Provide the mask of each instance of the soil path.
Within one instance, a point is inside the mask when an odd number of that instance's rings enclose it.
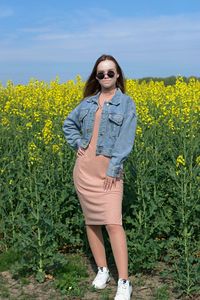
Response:
[[[66,296],[62,296],[60,292],[53,287],[53,280],[48,280],[41,284],[36,281],[33,277],[29,277],[27,281],[22,282],[18,280],[13,279],[10,272],[6,271],[0,273],[0,300],[27,300],[31,299],[42,300],[66,300],[64,299],[73,300],[113,300],[116,292],[117,286],[117,272],[116,268],[114,264],[110,266],[111,280],[105,290],[95,290],[91,287],[91,283],[94,278],[96,274],[96,267],[93,261],[87,257],[83,255],[83,260],[87,266],[89,277],[84,281],[84,285],[88,286],[88,289],[83,298],[72,297]],[[130,276],[130,279],[133,285],[133,290],[132,299],[137,300],[165,300],[187,299],[182,297],[176,298],[172,291],[172,285],[170,281],[164,280],[155,274],[153,275],[141,275],[140,277]],[[167,292],[168,296],[158,295],[158,291],[162,289],[163,287],[167,288]],[[196,296],[188,299],[200,300],[200,296]]]

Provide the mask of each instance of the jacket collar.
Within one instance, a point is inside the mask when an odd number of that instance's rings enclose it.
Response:
[[[119,88],[117,88],[115,93],[111,100],[109,102],[110,104],[117,105],[120,103],[120,98],[123,93],[122,92]],[[98,104],[98,99],[100,94],[100,90],[96,95],[88,97],[87,102],[94,102]]]

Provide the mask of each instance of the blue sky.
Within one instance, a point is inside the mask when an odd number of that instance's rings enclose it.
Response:
[[[4,85],[7,80],[11,80],[15,83],[27,83],[32,78],[48,81],[53,80],[58,76],[61,82],[71,79],[75,79],[76,74],[80,74],[84,80],[88,77],[96,60],[101,54],[106,53],[113,55],[119,62],[127,78],[139,78],[147,76],[157,76],[164,77],[174,75],[192,76],[190,75],[200,76],[200,0],[143,0],[137,1],[133,0],[123,1],[112,0],[80,1],[56,0],[0,0],[0,80]]]

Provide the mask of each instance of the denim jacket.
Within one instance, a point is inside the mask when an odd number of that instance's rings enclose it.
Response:
[[[121,174],[123,167],[123,163],[127,158],[131,151],[134,143],[137,119],[135,103],[129,96],[125,94],[118,88],[110,101],[105,101],[102,109],[101,120],[99,125],[98,136],[96,147],[96,155],[104,155],[111,158],[109,164],[106,175],[108,176],[117,177]],[[64,122],[63,129],[65,137],[68,143],[75,151],[80,147],[84,149],[87,148],[92,136],[95,114],[98,108],[98,100],[100,92],[96,94],[96,95],[84,98],[80,103],[67,117]]]

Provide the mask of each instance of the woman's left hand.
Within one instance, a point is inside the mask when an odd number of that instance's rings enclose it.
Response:
[[[112,185],[114,184],[116,187],[116,182],[117,178],[116,177],[106,176],[105,180],[104,181],[104,191],[112,190],[111,189]]]

